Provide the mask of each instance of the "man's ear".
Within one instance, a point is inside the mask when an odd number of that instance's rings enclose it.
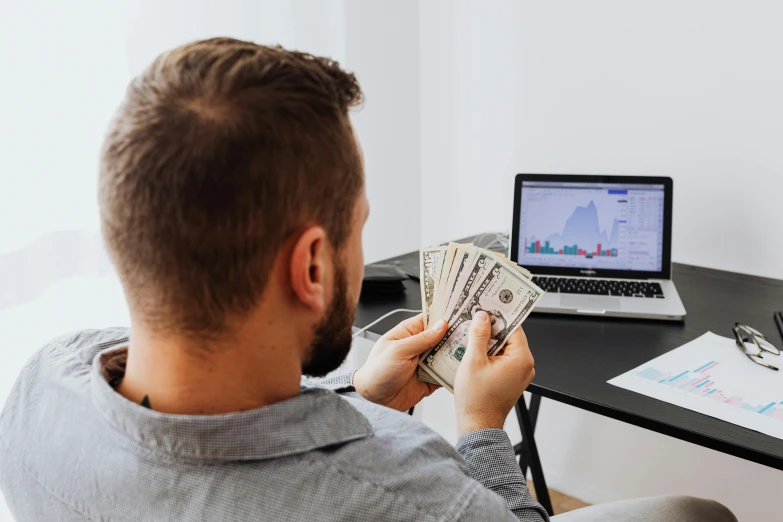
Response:
[[[302,233],[294,243],[289,268],[291,288],[302,304],[315,312],[322,312],[326,306],[326,278],[329,273],[330,265],[329,251],[327,243],[325,230],[319,226],[311,226]]]

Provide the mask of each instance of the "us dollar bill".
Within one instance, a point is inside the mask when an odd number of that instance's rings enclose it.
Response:
[[[447,246],[440,246],[435,265],[433,278],[434,280],[435,293],[437,293],[438,288],[441,274],[446,255],[446,252],[448,248]]]
[[[435,272],[439,262],[440,250],[439,246],[434,248],[426,248],[420,250],[420,283],[423,319],[425,329],[429,326],[430,313],[435,295]]]
[[[472,246],[468,244],[466,250],[470,256],[459,269],[459,273],[455,275],[455,279],[454,284],[451,288],[450,295],[446,297],[448,303],[441,314],[441,316],[446,316],[447,321],[451,321],[451,316],[456,314],[476,280],[479,279],[479,274],[486,268],[486,261],[492,253]],[[434,384],[442,384],[429,375],[422,367],[417,367],[417,378],[422,381]]]
[[[472,270],[472,289],[465,298],[463,303],[449,322],[449,327],[443,339],[434,347],[426,352],[419,361],[419,366],[435,381],[453,392],[454,380],[458,367],[467,347],[468,333],[473,316],[479,311],[488,312],[491,323],[491,334],[487,349],[487,355],[493,355],[499,351],[513,332],[529,314],[544,292],[507,262],[484,253],[482,268],[477,261]],[[467,278],[464,285],[468,286]]]
[[[442,247],[433,247],[431,248],[425,248],[420,250],[420,283],[422,307],[422,312],[424,328],[428,328],[431,324],[431,314],[434,303],[436,287],[436,273],[440,271],[441,260],[445,251]],[[423,369],[417,367],[417,376],[419,380],[432,383],[437,384],[433,379],[426,374]]]
[[[474,260],[469,268],[463,271],[462,279],[456,283],[446,311],[448,323],[451,323],[461,308],[465,301],[473,291],[477,282],[481,280],[484,273],[492,263],[493,257],[490,252],[482,249],[477,249]]]
[[[442,302],[447,299],[446,288],[446,283],[450,272],[454,264],[456,253],[461,245],[454,243],[449,243],[443,256],[441,262],[441,266],[436,281],[435,296],[430,313],[430,319],[433,324],[441,318],[443,309],[446,303]]]
[[[429,383],[434,384],[440,384],[431,377],[427,373],[423,368],[419,367],[417,367],[417,379],[420,381]]]
[[[504,255],[490,250],[481,249],[507,262],[511,266],[528,279],[532,279],[532,275],[530,271],[512,261]]]
[[[436,298],[434,302],[433,319],[436,320],[444,317],[450,303],[457,281],[467,266],[470,266],[473,259],[477,252],[473,245],[468,244],[466,245],[458,245],[448,274],[442,274],[441,283],[436,293]]]

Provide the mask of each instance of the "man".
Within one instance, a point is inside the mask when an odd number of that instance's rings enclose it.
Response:
[[[424,332],[420,317],[403,322],[377,342],[366,364],[358,371],[324,380],[302,381],[302,375],[323,376],[340,366],[351,345],[351,325],[363,274],[361,231],[368,214],[361,155],[347,113],[362,98],[356,79],[330,60],[224,38],[193,43],[163,54],[131,84],[106,137],[100,164],[99,197],[103,236],[124,288],[131,315],[131,327],[79,332],[52,341],[33,357],[16,383],[0,420],[0,483],[12,512],[20,520],[462,520],[548,520],[545,511],[530,497],[502,423],[534,374],[533,360],[521,329],[512,336],[502,355],[490,358],[485,353],[491,324],[485,312],[476,316],[455,386],[455,407],[460,438],[456,449],[403,412],[435,390],[415,377],[417,357],[444,335],[443,320]],[[733,520],[719,504],[680,500],[681,513],[712,512],[720,520]]]

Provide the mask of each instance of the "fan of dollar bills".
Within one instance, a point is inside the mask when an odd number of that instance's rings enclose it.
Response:
[[[492,327],[487,353],[492,356],[499,351],[513,332],[526,318],[544,293],[539,287],[532,282],[530,272],[500,254],[468,244],[450,243],[446,246],[422,249],[420,253],[420,281],[423,316],[425,329],[442,318],[448,322],[447,332],[438,344],[423,354],[419,362],[418,375],[419,380],[442,385],[453,393],[453,386],[457,368],[466,350],[470,321],[475,313],[482,310],[489,314]]]

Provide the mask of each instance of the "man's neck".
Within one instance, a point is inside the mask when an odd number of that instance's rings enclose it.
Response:
[[[118,393],[130,400],[140,404],[147,398],[150,408],[163,413],[205,415],[251,410],[272,404],[298,395],[300,389],[301,363],[295,346],[288,345],[284,339],[275,339],[268,335],[236,335],[231,339],[205,347],[185,338],[163,337],[153,335],[145,329],[133,326],[131,333],[125,376],[117,388]]]

